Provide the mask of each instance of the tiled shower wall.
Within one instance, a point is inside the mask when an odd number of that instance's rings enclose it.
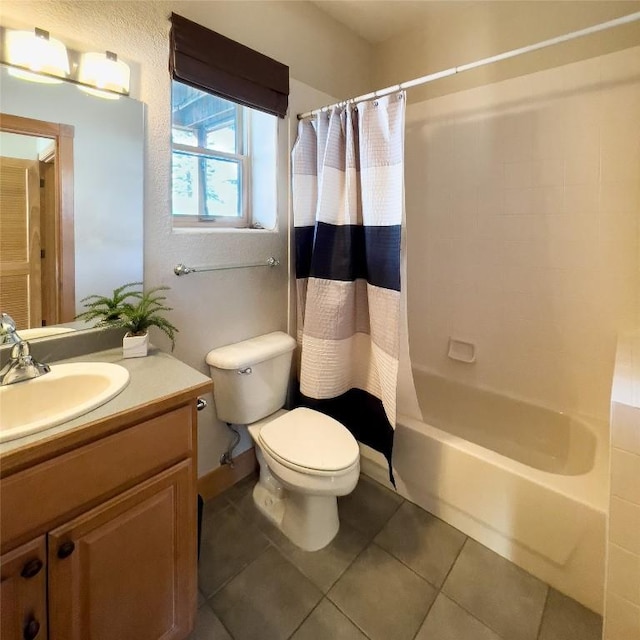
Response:
[[[611,409],[611,491],[608,533],[608,551],[604,629],[604,640],[640,638],[640,331],[619,340],[615,367]]]
[[[408,104],[406,140],[406,188],[409,276],[409,332],[413,364],[445,376],[554,408],[607,419],[617,331],[634,329],[640,322],[640,46],[616,53],[415,104]],[[468,365],[447,358],[449,337],[474,343],[477,362]]]

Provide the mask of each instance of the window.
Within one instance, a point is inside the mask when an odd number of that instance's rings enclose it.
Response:
[[[230,221],[235,226],[247,226],[247,211],[243,199],[247,177],[247,152],[246,129],[243,125],[243,108],[227,100],[208,94],[173,80],[172,87],[172,158],[173,214],[184,221]]]
[[[207,226],[273,228],[275,219],[275,180],[277,118],[202,91],[174,80],[172,84],[172,205],[174,226]],[[259,186],[261,198],[253,197],[252,186]],[[273,184],[273,193],[269,193],[269,184]]]
[[[171,19],[169,70],[172,78],[172,194],[174,226],[275,228],[276,208],[278,118],[285,118],[288,105],[289,78],[287,66],[228,38],[173,13]]]

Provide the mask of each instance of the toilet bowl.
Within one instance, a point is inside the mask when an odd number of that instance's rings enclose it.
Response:
[[[248,426],[249,432],[256,446],[256,453],[260,468],[260,478],[253,491],[254,501],[258,509],[282,531],[296,545],[307,551],[315,551],[329,544],[339,530],[337,497],[351,493],[357,484],[360,468],[358,443],[345,427],[328,416],[306,408],[299,408],[289,412],[283,412]]]
[[[260,468],[260,478],[252,493],[258,509],[277,526],[295,544],[307,551],[315,551],[329,544],[339,529],[337,497],[352,492],[359,478],[359,447],[354,437],[340,422],[307,407],[284,412],[292,355],[296,342],[284,332],[274,332],[212,350],[206,356],[214,383],[214,395],[217,417],[223,421],[247,426],[256,448],[256,454]]]

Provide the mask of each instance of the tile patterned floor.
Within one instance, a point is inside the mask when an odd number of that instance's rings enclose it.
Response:
[[[254,506],[251,491],[256,479],[247,479],[205,505],[199,575],[200,596],[196,627],[189,640],[601,640],[601,618],[440,520],[363,475],[354,493],[339,500],[341,528],[333,542],[321,551],[310,553],[298,549],[260,514]]]

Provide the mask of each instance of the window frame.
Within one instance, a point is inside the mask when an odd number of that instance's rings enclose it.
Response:
[[[251,189],[252,181],[251,134],[250,130],[251,120],[247,113],[247,107],[233,100],[223,98],[235,106],[236,117],[235,122],[236,148],[242,153],[234,153],[210,149],[199,145],[206,144],[206,140],[198,140],[198,146],[173,142],[173,129],[189,130],[189,127],[173,124],[173,108],[171,114],[171,216],[173,228],[197,228],[201,229],[214,228],[230,228],[245,229],[252,228],[252,213],[251,208],[252,198]],[[174,206],[173,159],[176,152],[192,157],[235,162],[238,166],[239,178],[239,198],[240,216],[218,216],[206,214],[206,181],[202,179],[202,163],[198,162],[198,215],[174,214]],[[172,92],[174,82],[187,86],[191,86],[176,79],[172,79]],[[225,125],[223,120],[220,129]]]

